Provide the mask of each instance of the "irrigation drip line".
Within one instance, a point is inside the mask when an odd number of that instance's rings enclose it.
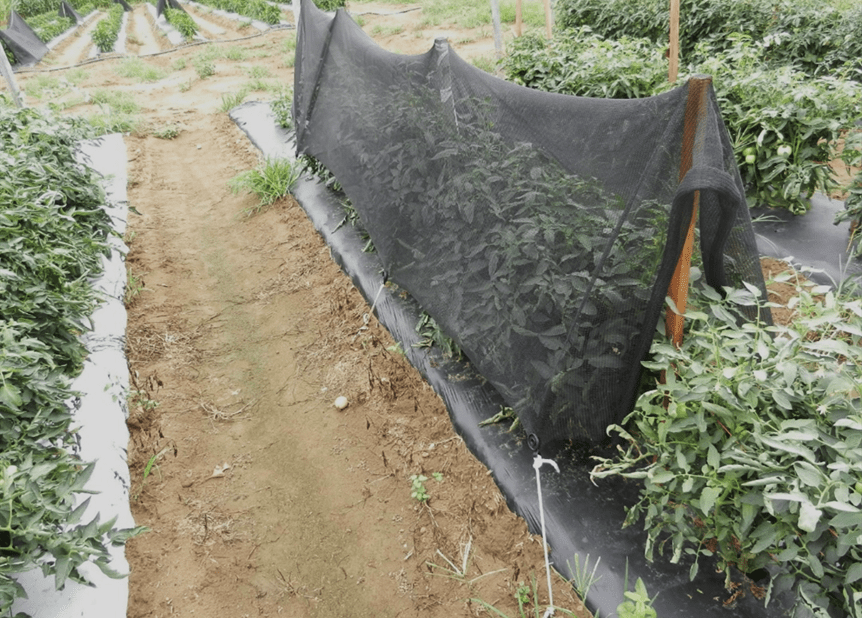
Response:
[[[29,68],[16,71],[17,74],[38,73],[52,72],[81,67],[103,61],[130,58],[148,58],[167,54],[196,46],[208,44],[233,43],[252,39],[267,35],[275,31],[288,30],[293,30],[296,26],[288,25],[271,26],[268,30],[244,37],[231,39],[208,40],[191,42],[165,50],[154,52],[147,54],[105,54],[71,65],[46,69],[35,69]]]

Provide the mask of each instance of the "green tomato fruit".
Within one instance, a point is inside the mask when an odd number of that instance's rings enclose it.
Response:
[[[756,162],[757,158],[755,154],[747,154],[745,157],[745,162],[748,164],[753,164]]]
[[[777,152],[778,156],[786,157],[790,155],[793,149],[787,144],[778,145]]]
[[[857,493],[862,494],[862,481],[860,481],[855,484],[854,488]]]
[[[743,150],[743,154],[746,156],[754,155],[756,153],[756,149],[752,146],[749,146]]]

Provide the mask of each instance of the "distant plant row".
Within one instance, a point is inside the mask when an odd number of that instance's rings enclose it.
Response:
[[[832,193],[838,185],[830,162],[838,158],[843,138],[849,138],[849,147],[842,150],[846,161],[858,156],[858,135],[848,134],[862,114],[862,7],[841,12],[826,6],[819,11],[804,8],[794,14],[792,3],[777,3],[770,19],[762,16],[765,4],[762,0],[708,0],[696,2],[683,0],[681,11],[681,46],[680,81],[693,74],[711,74],[751,205],[766,204],[804,213],[814,192]],[[618,98],[645,97],[669,90],[667,78],[668,12],[665,0],[559,0],[557,6],[558,32],[549,44],[537,34],[514,40],[504,66],[510,80],[530,87],[573,95]],[[821,13],[837,20],[828,28],[819,19]]]
[[[680,0],[680,52],[684,63],[699,63],[705,48],[710,53],[728,52],[733,46],[733,35],[739,33],[747,35],[754,41],[771,41],[764,53],[764,60],[771,65],[792,65],[812,75],[824,75],[851,68],[862,69],[862,5],[841,10],[822,3],[815,6],[792,0]],[[556,7],[557,24],[561,29],[574,30],[586,25],[596,33],[609,38],[644,38],[667,45],[669,37],[669,9],[667,0],[558,0]]]
[[[196,0],[199,2],[213,8],[235,13],[239,15],[271,25],[278,24],[281,20],[281,12],[279,8],[270,4],[264,0]]]

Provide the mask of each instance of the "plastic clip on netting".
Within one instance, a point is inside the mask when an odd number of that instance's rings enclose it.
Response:
[[[460,59],[442,39],[423,56],[402,56],[383,51],[342,11],[329,15],[303,0],[298,33],[294,110],[298,152],[313,155],[334,173],[359,213],[392,282],[407,290],[455,342],[518,415],[535,449],[559,442],[602,442],[608,424],[619,422],[634,404],[641,373],[671,282],[695,216],[705,281],[717,288],[746,281],[765,290],[742,184],[709,79],[697,79],[663,95],[637,100],[603,100],[542,93],[496,79]]]

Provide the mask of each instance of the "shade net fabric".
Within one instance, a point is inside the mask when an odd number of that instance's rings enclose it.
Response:
[[[590,99],[538,92],[491,76],[459,58],[443,39],[419,56],[396,55],[379,48],[343,10],[324,14],[309,0],[301,0],[293,107],[298,153],[314,156],[335,174],[359,214],[392,282],[409,292],[459,346],[517,414],[534,447],[562,441],[603,441],[608,424],[620,422],[633,406],[641,374],[641,362],[649,351],[697,198],[700,265],[709,284],[764,287],[741,180],[709,80],[696,80],[660,96],[636,100]]]
[[[39,39],[35,32],[16,11],[12,10],[9,14],[6,30],[0,30],[0,40],[7,46],[14,56],[18,66],[30,66],[38,63],[49,51],[47,45]]]

